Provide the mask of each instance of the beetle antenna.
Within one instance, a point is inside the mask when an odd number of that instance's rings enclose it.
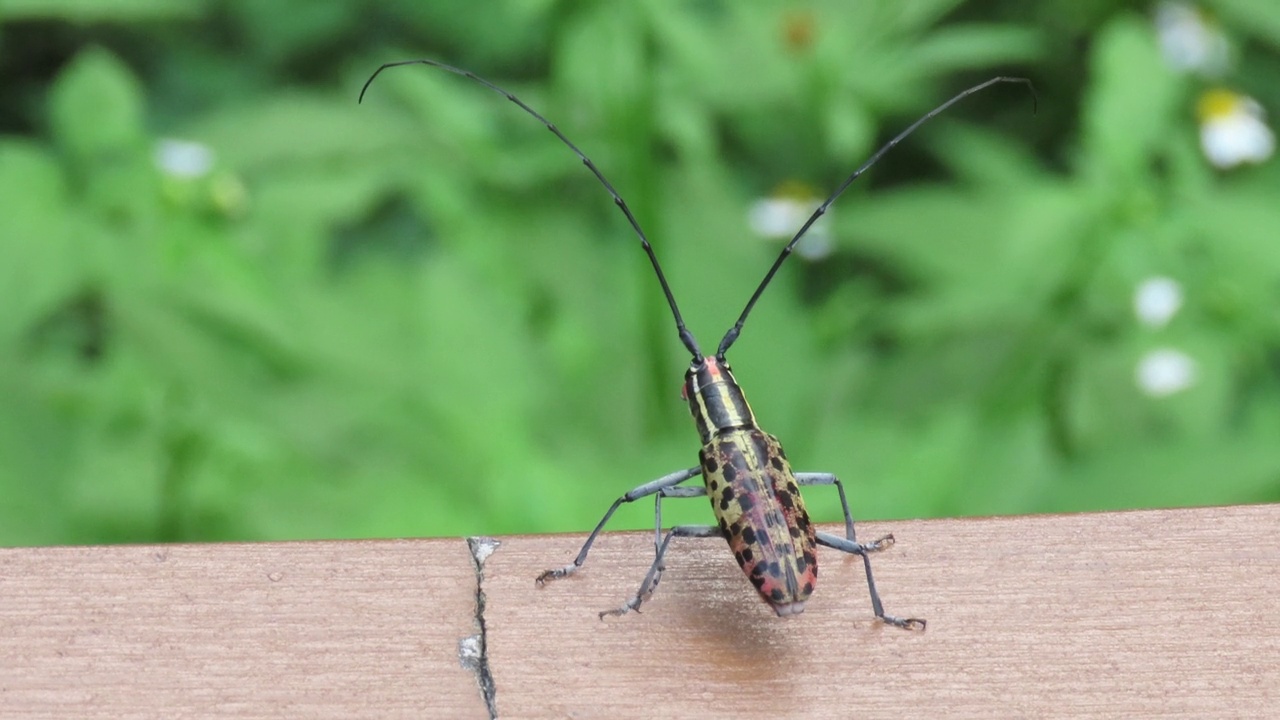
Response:
[[[817,208],[783,249],[754,292],[736,322],[723,338],[717,350],[717,357],[722,358],[739,336],[746,319],[780,267],[791,254],[798,243],[814,224],[856,179],[872,166],[884,155],[922,125],[964,98],[999,83],[1017,83],[1026,85],[1032,95],[1034,114],[1038,101],[1034,87],[1028,78],[998,76],[962,91],[924,115],[886,143],[858,168]]]
[[[649,258],[673,315],[680,340],[696,361],[702,360],[702,355],[695,338],[686,327],[671,289],[648,239],[628,205],[590,158],[585,154],[551,122],[511,93],[472,72],[430,59],[417,59],[382,64],[368,79],[361,90],[358,102],[362,101],[366,92],[376,77],[386,69],[406,65],[420,64],[432,66],[470,79],[501,95],[541,122],[565,145],[573,151],[603,186],[624,215],[639,238],[642,248]]]

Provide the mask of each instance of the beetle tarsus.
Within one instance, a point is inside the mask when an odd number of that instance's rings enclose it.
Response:
[[[926,620],[919,618],[899,618],[895,616],[887,615],[883,615],[880,619],[887,624],[904,629],[913,630],[925,631],[927,624]]]
[[[545,570],[535,578],[535,583],[537,587],[543,587],[550,581],[566,577],[577,571],[582,566],[575,564],[571,564],[560,568]]]

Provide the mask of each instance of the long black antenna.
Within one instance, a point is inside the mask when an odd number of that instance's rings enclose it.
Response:
[[[544,124],[554,135],[577,155],[585,166],[591,171],[608,192],[617,206],[625,216],[641,241],[642,247],[650,260],[672,312],[680,339],[696,361],[700,361],[703,357],[693,335],[686,327],[675,299],[649,241],[627,204],[604,175],[590,159],[551,122],[511,93],[472,72],[429,59],[417,59],[382,64],[368,79],[361,90],[358,102],[362,102],[365,93],[376,77],[386,69],[405,65],[422,64],[432,66],[471,79],[501,95]]]
[[[722,359],[727,351],[739,336],[745,320],[780,267],[790,255],[794,248],[811,227],[828,209],[837,198],[862,174],[873,165],[884,155],[923,124],[966,97],[998,83],[1016,83],[1025,84],[1031,92],[1033,100],[1033,114],[1036,109],[1037,99],[1034,87],[1028,78],[998,76],[962,91],[927,113],[885,144],[857,169],[818,207],[784,248],[752,295],[738,319],[721,341],[717,350],[717,357]]]

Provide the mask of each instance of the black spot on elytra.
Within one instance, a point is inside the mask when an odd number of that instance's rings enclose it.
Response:
[[[771,561],[769,564],[769,574],[774,577],[777,577],[781,575],[781,569],[779,563],[776,561]]]
[[[738,476],[738,469],[731,463],[724,465],[722,471],[722,476],[727,483],[734,483]]]
[[[816,556],[812,550],[807,550],[803,552],[802,557],[804,562],[809,565],[816,565]]]
[[[803,531],[807,532],[810,525],[810,520],[806,513],[798,513],[795,518],[795,523],[796,527]]]
[[[793,525],[789,529],[791,536],[796,539],[800,538],[802,536],[802,532],[797,526]]]
[[[719,466],[715,458],[710,456],[703,457],[704,470],[709,474],[717,472]]]
[[[780,503],[785,509],[790,510],[794,509],[795,504],[793,494],[784,492],[778,495],[778,499]]]
[[[770,464],[775,471],[782,472],[784,469],[784,465],[782,460],[778,455],[774,455],[770,457]]]
[[[744,512],[750,512],[756,505],[755,500],[751,494],[743,494],[738,500],[740,506]]]
[[[784,592],[779,588],[774,588],[770,594],[771,598],[776,602],[781,602],[784,597]]]
[[[721,498],[722,498],[722,509],[727,509],[727,504],[733,501],[736,495],[734,488],[730,486],[726,486],[723,491]]]
[[[748,547],[743,549],[739,555],[740,559],[740,564],[743,564],[752,562],[754,558],[754,554],[751,548]]]
[[[744,543],[748,545],[752,545],[756,544],[757,540],[756,534],[753,528],[748,527],[741,530],[741,536]]]
[[[796,559],[796,569],[798,573],[804,573],[809,565],[803,557],[802,557]]]
[[[721,517],[719,520],[719,524],[721,531],[725,534],[729,534],[729,526],[725,518]]]
[[[812,594],[813,590],[813,584],[810,582],[806,582],[803,586],[802,590],[802,594],[806,596]]]

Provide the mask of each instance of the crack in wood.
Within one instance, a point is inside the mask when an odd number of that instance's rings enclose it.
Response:
[[[496,688],[488,659],[485,614],[486,598],[483,586],[485,560],[501,545],[497,539],[486,537],[468,537],[467,541],[476,575],[475,608],[475,623],[478,633],[461,639],[458,644],[459,660],[463,667],[474,673],[491,719],[497,718],[496,701]]]

